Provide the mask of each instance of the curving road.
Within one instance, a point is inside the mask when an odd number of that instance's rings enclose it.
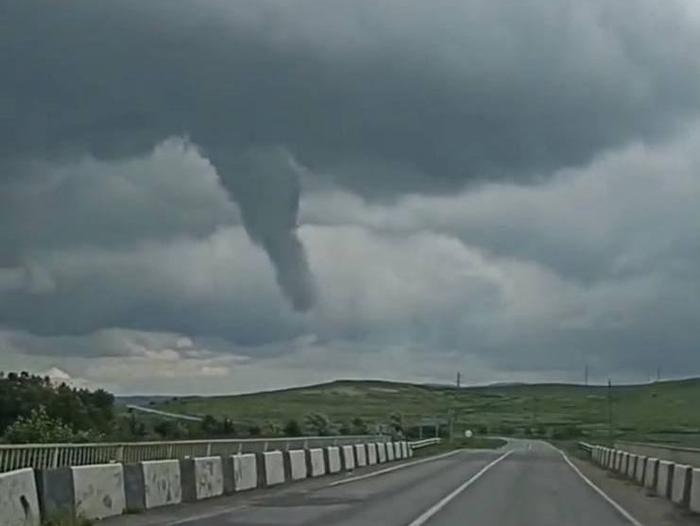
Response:
[[[553,446],[537,441],[513,441],[504,449],[497,451],[462,451],[385,473],[367,477],[360,474],[331,481],[312,481],[304,486],[291,486],[271,493],[259,492],[254,496],[240,497],[228,504],[218,504],[216,508],[200,508],[195,511],[183,509],[191,515],[153,517],[144,523],[140,519],[137,524],[196,526],[324,526],[328,525],[357,526],[377,525],[388,526],[438,526],[457,525],[502,526],[627,526],[638,524],[587,483]]]

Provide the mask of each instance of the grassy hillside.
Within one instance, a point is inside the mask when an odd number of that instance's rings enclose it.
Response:
[[[425,418],[437,417],[447,420],[449,413],[453,415],[457,433],[467,428],[490,433],[512,434],[574,435],[602,439],[608,436],[607,387],[558,384],[528,385],[506,385],[457,389],[448,387],[418,385],[376,381],[337,381],[327,384],[270,392],[233,396],[179,398],[156,404],[159,409],[196,415],[210,415],[220,418],[227,417],[239,423],[262,425],[273,423],[281,426],[291,418],[302,422],[305,415],[315,412],[326,414],[335,424],[347,423],[358,417],[371,424],[387,424],[391,414],[400,414],[405,428],[411,428]],[[612,393],[613,418],[616,437],[700,445],[700,378],[633,386],[614,387]]]

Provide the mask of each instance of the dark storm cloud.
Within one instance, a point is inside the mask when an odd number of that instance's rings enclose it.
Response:
[[[484,177],[524,181],[558,167],[585,162],[596,152],[635,138],[659,136],[698,108],[698,59],[688,50],[697,48],[700,41],[678,2],[669,2],[661,14],[653,2],[640,2],[629,8],[612,1],[504,3],[483,2],[315,1],[193,1],[80,0],[69,4],[31,0],[3,0],[0,39],[0,155],[3,177],[18,177],[21,161],[41,159],[54,161],[87,154],[107,160],[146,155],[160,140],[183,135],[201,148],[240,207],[247,232],[265,250],[275,266],[279,284],[297,308],[306,309],[314,302],[313,279],[295,232],[298,189],[296,174],[279,155],[281,147],[309,170],[372,198],[414,191],[444,191]]]
[[[148,380],[163,369],[179,385],[195,385],[231,366],[234,354],[274,360],[285,384],[308,379],[318,366],[343,375],[361,361],[360,374],[384,374],[400,363],[407,378],[426,368],[452,370],[469,358],[475,382],[484,374],[574,370],[585,360],[600,370],[649,370],[664,352],[669,373],[697,368],[698,277],[700,56],[699,20],[691,2],[588,0],[536,0],[524,2],[429,0],[78,0],[74,1],[0,0],[0,347],[33,361],[65,354],[90,363],[83,376],[121,383],[137,367]],[[176,342],[190,338],[206,357],[190,362]]]

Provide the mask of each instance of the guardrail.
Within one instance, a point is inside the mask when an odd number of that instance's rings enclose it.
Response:
[[[440,444],[441,440],[438,436],[435,438],[430,438],[409,443],[412,449],[418,449],[429,446],[434,445]]]
[[[129,463],[150,460],[181,459],[188,457],[220,455],[266,451],[272,449],[282,450],[352,444],[370,441],[385,442],[389,440],[388,436],[366,435],[353,436],[311,437],[254,439],[234,439],[120,443],[54,444],[0,445],[0,472],[4,472],[29,467],[37,469],[116,462]]]
[[[579,449],[588,453],[592,452],[594,446],[588,443],[584,442],[578,442],[578,445]]]

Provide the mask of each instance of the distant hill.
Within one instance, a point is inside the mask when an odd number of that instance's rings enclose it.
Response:
[[[394,413],[402,417],[405,427],[410,427],[425,419],[434,418],[446,419],[450,411],[454,416],[456,428],[477,428],[493,433],[533,429],[549,433],[564,429],[571,433],[583,432],[586,436],[602,439],[608,437],[608,386],[589,386],[570,384],[499,384],[457,389],[453,386],[423,385],[375,380],[339,380],[316,385],[250,394],[207,397],[180,397],[174,402],[170,396],[154,405],[161,410],[198,416],[211,415],[249,424],[272,422],[281,425],[293,418],[301,422],[308,413],[323,413],[336,423],[347,423],[358,417],[371,424],[386,424]],[[612,387],[612,411],[615,434],[630,439],[654,440],[700,445],[700,379],[692,379]]]

